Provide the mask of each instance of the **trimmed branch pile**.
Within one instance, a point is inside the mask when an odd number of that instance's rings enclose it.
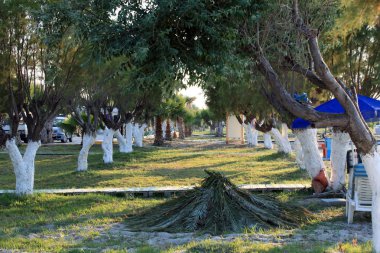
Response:
[[[214,234],[221,234],[227,232],[241,232],[245,228],[252,228],[252,227],[265,229],[277,227],[286,228],[294,228],[303,223],[310,214],[305,209],[293,206],[285,205],[272,198],[254,195],[237,187],[221,174],[217,172],[206,171],[208,177],[204,179],[201,186],[185,194],[142,213],[127,219],[127,224],[130,229],[134,231],[155,231],[178,232],[204,232]]]

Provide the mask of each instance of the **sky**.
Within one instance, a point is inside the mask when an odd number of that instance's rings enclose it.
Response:
[[[207,107],[205,103],[205,96],[203,91],[200,87],[194,86],[190,86],[190,87],[180,90],[180,94],[190,97],[196,97],[196,99],[193,103],[195,106],[201,109],[203,109]]]

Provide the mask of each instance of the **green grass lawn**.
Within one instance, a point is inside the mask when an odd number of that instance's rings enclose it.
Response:
[[[248,230],[232,241],[217,241],[209,239],[196,240],[179,245],[169,245],[163,246],[148,245],[147,239],[155,238],[155,233],[148,234],[145,240],[134,236],[125,237],[119,230],[115,230],[115,226],[125,226],[125,220],[130,216],[167,200],[163,198],[148,198],[150,199],[122,197],[98,194],[76,195],[69,196],[40,194],[29,197],[20,198],[8,195],[0,195],[0,251],[5,250],[28,252],[130,252],[126,249],[133,249],[137,252],[143,253],[164,252],[172,253],[185,252],[203,253],[212,252],[290,252],[294,253],[301,252],[370,252],[371,243],[333,242],[320,242],[317,237],[312,241],[302,241],[294,243],[285,243],[259,242],[248,238],[257,233],[262,233],[276,236],[286,231],[281,229],[265,231],[252,231]],[[297,233],[310,234],[316,226],[329,222],[339,222],[344,223],[344,208],[306,206],[316,214],[315,218],[301,228]],[[296,200],[304,197],[306,193],[283,193],[276,195],[279,200],[292,203]],[[289,231],[290,235],[296,231]],[[341,248],[345,251],[337,251]],[[361,222],[357,218],[356,222]],[[331,230],[335,229],[331,225]]]
[[[111,187],[133,187],[152,186],[191,185],[198,184],[205,176],[204,170],[207,169],[220,171],[232,179],[235,184],[282,183],[309,183],[307,174],[299,169],[294,161],[294,157],[287,157],[277,153],[273,150],[266,150],[262,148],[248,148],[243,145],[226,145],[220,142],[212,145],[183,145],[186,147],[166,147],[158,148],[150,146],[143,148],[135,148],[134,152],[129,154],[118,153],[118,146],[114,145],[114,162],[111,166],[103,164],[100,145],[96,145],[90,150],[89,161],[89,171],[80,173],[75,172],[78,153],[80,149],[79,145],[64,145],[42,146],[38,152],[37,158],[35,168],[35,189],[68,188]],[[13,189],[15,182],[12,166],[6,153],[0,153],[0,189]]]
[[[125,220],[130,216],[162,203],[168,199],[162,198],[134,198],[127,196],[115,196],[98,194],[70,195],[39,194],[28,197],[18,197],[7,195],[0,195],[0,250],[31,252],[127,252],[147,253],[166,252],[170,253],[187,252],[201,253],[212,252],[295,252],[370,252],[371,247],[370,243],[353,243],[349,241],[320,242],[316,240],[285,243],[259,242],[248,238],[256,233],[264,233],[275,237],[285,231],[280,230],[262,231],[243,230],[242,234],[230,241],[217,241],[205,238],[176,245],[157,246],[147,243],[155,234],[147,234],[146,238],[133,236],[125,237],[121,228],[127,226]],[[248,148],[243,145],[226,145],[219,142],[208,144],[196,137],[192,143],[171,142],[173,147],[158,148],[149,146],[137,149],[132,154],[119,154],[115,145],[114,165],[103,165],[100,145],[94,146],[89,157],[89,172],[75,173],[77,153],[81,147],[72,145],[41,146],[36,163],[35,188],[114,187],[145,186],[190,185],[199,183],[205,175],[204,168],[220,171],[231,178],[233,182],[238,184],[257,183],[309,183],[308,175],[296,166],[294,158],[281,155],[272,150],[266,150],[259,148]],[[310,209],[317,216],[301,227],[297,233],[305,235],[311,234],[317,226],[333,222],[345,225],[344,208],[326,207],[300,204],[298,201],[310,193],[300,192],[298,193],[280,193],[275,195],[280,201],[296,203]],[[0,189],[14,189],[14,177],[9,159],[6,153],[0,153]],[[292,236],[297,232],[287,231]],[[362,220],[355,218],[355,222],[363,222]],[[369,222],[367,217],[364,222]]]

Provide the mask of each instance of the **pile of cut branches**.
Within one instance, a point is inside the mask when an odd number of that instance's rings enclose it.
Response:
[[[286,228],[294,228],[305,222],[310,213],[306,210],[299,207],[286,205],[273,198],[255,195],[248,192],[237,187],[228,179],[218,172],[205,171],[209,175],[203,181],[201,186],[180,196],[137,215],[127,219],[127,224],[130,229],[134,231],[155,231],[178,232],[205,232],[213,234],[221,234],[227,232],[241,232],[245,228],[252,228],[252,227],[265,229],[277,227]]]

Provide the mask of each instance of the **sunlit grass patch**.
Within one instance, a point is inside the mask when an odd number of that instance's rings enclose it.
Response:
[[[36,156],[35,189],[72,188],[111,187],[133,187],[156,186],[189,185],[198,185],[205,176],[204,169],[219,171],[229,177],[236,184],[281,183],[308,183],[308,177],[305,171],[300,170],[294,161],[294,157],[279,154],[274,150],[268,150],[261,148],[249,148],[244,145],[226,145],[222,143],[203,146],[199,146],[189,141],[189,145],[182,147],[164,147],[158,148],[149,146],[142,148],[135,148],[134,152],[127,154],[119,153],[116,144],[114,148],[114,164],[103,164],[100,144],[91,148],[89,158],[89,171],[79,173],[75,171],[77,164],[77,155],[80,149],[79,145],[56,145],[42,146],[38,153],[45,154]],[[12,167],[7,154],[3,153],[0,156],[0,189],[14,189],[15,180]]]

